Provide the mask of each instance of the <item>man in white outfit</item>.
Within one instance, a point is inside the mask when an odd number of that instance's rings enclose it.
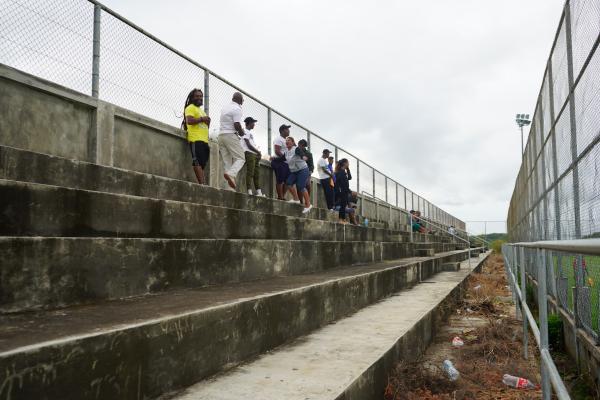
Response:
[[[223,107],[221,111],[219,136],[218,137],[219,150],[224,162],[224,177],[228,184],[232,189],[236,189],[236,185],[235,180],[239,171],[241,170],[245,162],[245,155],[240,142],[240,138],[245,134],[241,124],[242,120],[242,111],[243,97],[241,93],[234,92],[231,103]]]

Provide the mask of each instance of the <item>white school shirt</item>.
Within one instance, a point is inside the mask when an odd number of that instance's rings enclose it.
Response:
[[[224,106],[221,111],[220,122],[220,134],[229,133],[236,133],[237,131],[235,130],[234,123],[237,122],[241,124],[242,120],[242,107],[238,104],[232,101],[230,104]]]
[[[323,173],[323,169],[328,170],[328,160],[321,157],[318,161],[317,164],[317,170],[319,179],[326,179],[331,178],[329,177],[331,176],[324,172]]]
[[[273,141],[273,146],[274,146],[273,150],[273,154],[276,156],[277,156],[275,152],[275,145],[277,145],[281,147],[281,150],[283,154],[285,154],[287,150],[286,145],[286,139],[284,138],[280,135],[278,135]]]
[[[248,139],[250,143],[254,148],[258,148],[254,140],[253,135],[251,131],[247,129],[244,129],[245,134],[240,140],[242,148],[245,152],[250,152],[254,153],[254,151],[249,148],[248,147],[246,143],[246,139]]]

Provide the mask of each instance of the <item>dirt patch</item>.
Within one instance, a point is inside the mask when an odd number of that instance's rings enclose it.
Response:
[[[440,330],[433,342],[421,359],[413,363],[398,363],[390,375],[385,393],[384,400],[405,400],[428,399],[437,400],[458,399],[541,399],[541,391],[509,388],[501,382],[504,373],[526,378],[537,384],[540,381],[537,349],[531,344],[536,342],[530,336],[529,361],[522,358],[522,322],[515,318],[515,309],[508,290],[502,257],[493,254],[484,265],[481,273],[475,274],[470,278],[464,300],[455,306],[455,310],[446,323]],[[443,370],[442,364],[445,359],[451,360],[460,374],[460,378],[454,382],[450,381]],[[460,347],[452,347],[452,339],[458,335],[465,344]]]

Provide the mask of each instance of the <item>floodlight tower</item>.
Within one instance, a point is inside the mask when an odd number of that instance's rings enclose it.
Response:
[[[522,157],[524,154],[524,146],[523,131],[523,127],[526,126],[530,125],[531,121],[529,118],[531,116],[528,114],[516,114],[516,122],[519,127],[521,131],[521,137]]]

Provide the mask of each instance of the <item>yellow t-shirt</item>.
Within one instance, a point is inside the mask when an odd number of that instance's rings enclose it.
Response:
[[[209,134],[208,131],[208,127],[206,123],[200,123],[192,125],[187,124],[187,139],[189,142],[202,141],[208,143]],[[190,116],[194,118],[198,118],[205,117],[206,115],[203,109],[193,104],[189,104],[185,109],[185,117]]]

